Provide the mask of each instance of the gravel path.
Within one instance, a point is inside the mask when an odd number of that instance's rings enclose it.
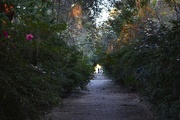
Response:
[[[121,88],[121,87],[110,80],[106,79],[102,74],[97,74],[94,80],[91,80],[90,84],[88,86],[89,91],[83,91],[78,93],[74,93],[72,94],[67,98],[63,99],[63,107],[61,108],[54,108],[50,114],[46,116],[48,118],[45,120],[155,120],[152,113],[151,112],[148,107],[144,103],[140,102],[140,99],[136,93],[127,92],[124,88]]]

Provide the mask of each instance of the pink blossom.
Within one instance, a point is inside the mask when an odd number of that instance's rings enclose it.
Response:
[[[26,40],[29,41],[30,41],[34,38],[32,34],[26,34]]]
[[[8,32],[7,31],[3,31],[3,34],[5,38],[8,38]]]

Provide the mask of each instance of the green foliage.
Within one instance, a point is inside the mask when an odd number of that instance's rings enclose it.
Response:
[[[115,42],[115,46],[120,46],[120,48],[117,48],[112,52],[108,54],[104,54],[101,58],[101,62],[106,74],[111,78],[117,82],[121,84],[125,85],[134,90],[134,88],[140,90],[148,96],[148,100],[153,103],[155,112],[159,114],[160,119],[167,120],[175,120],[180,119],[180,115],[179,92],[180,90],[178,86],[180,86],[179,77],[180,79],[180,61],[180,38],[179,36],[180,32],[179,13],[178,15],[179,2],[175,1],[171,1],[165,0],[170,6],[174,7],[177,16],[177,20],[166,22],[167,25],[163,25],[162,21],[158,21],[158,19],[154,17],[149,14],[145,17],[149,18],[142,20],[139,24],[139,20],[135,17],[137,17],[137,10],[136,5],[132,3],[128,0],[129,1],[121,1],[116,4],[116,8],[121,11],[118,16],[115,16],[110,23],[111,27],[117,34],[118,37],[120,32],[122,32],[123,27],[125,24],[134,23],[138,26],[136,30],[137,34],[135,38],[131,38],[130,42],[125,44],[121,43],[117,45]],[[146,6],[149,1],[147,0],[141,0],[141,7]],[[155,5],[156,1],[151,2]]]
[[[124,1],[120,1],[116,2],[115,7],[116,9],[120,11],[118,15],[117,16],[113,16],[116,18],[109,20],[110,25],[111,25],[113,30],[115,31],[118,36],[119,36],[121,30],[123,29],[124,25],[129,24],[133,24],[137,19],[136,14],[137,16],[137,11],[136,2],[133,0],[128,0]]]
[[[148,97],[150,102],[154,104],[155,110],[159,115],[161,119],[170,120],[175,120],[179,119],[179,114],[180,106],[179,101],[180,90],[178,86],[180,86],[179,77],[180,79],[180,67],[179,69],[180,64],[179,60],[180,54],[180,36],[179,38],[180,30],[180,23],[177,21],[171,21],[172,28],[167,28],[163,26],[159,27],[159,23],[152,20],[148,20],[141,24],[145,27],[142,27],[139,31],[139,37],[134,40],[130,43],[124,45],[119,49],[111,53],[106,55],[102,60],[103,66],[106,72],[111,78],[119,83],[124,84],[130,87],[130,88],[134,87],[142,90]]]
[[[41,15],[36,12],[42,12],[43,9],[41,5],[45,5],[39,1],[25,1],[20,3],[17,1],[13,1],[13,3],[22,6],[27,7],[26,11],[19,10],[15,10],[18,21],[3,25],[0,29],[0,75],[0,120],[26,120],[24,119],[36,120],[47,112],[51,108],[61,104],[61,98],[73,90],[79,89],[85,89],[86,86],[93,73],[92,67],[86,57],[74,47],[68,46],[65,42],[66,39],[61,36],[61,32],[67,28],[65,23],[58,24],[52,23],[47,19],[52,17],[48,16],[45,11]],[[26,34],[33,34],[33,40],[26,40]],[[40,5],[40,8],[35,9],[35,13],[31,13],[33,12],[34,5]],[[42,6],[45,8],[48,6]],[[44,17],[48,17],[45,20]]]

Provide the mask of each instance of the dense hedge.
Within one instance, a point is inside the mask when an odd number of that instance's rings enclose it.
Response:
[[[120,48],[113,52],[106,54],[106,57],[102,57],[101,61],[104,68],[106,74],[114,80],[119,83],[129,86],[132,90],[137,89],[142,90],[147,95],[150,102],[154,104],[154,109],[161,119],[166,120],[175,120],[180,119],[180,86],[180,81],[179,83],[180,74],[180,22],[176,21],[172,21],[171,24],[173,26],[164,27],[166,26],[159,26],[159,23],[152,20],[149,20],[142,24],[144,27],[140,29],[139,33],[139,37],[135,39],[131,42],[127,44],[122,44]]]
[[[61,102],[61,98],[69,94],[72,90],[81,89],[85,89],[93,73],[93,68],[90,64],[85,55],[81,52],[76,47],[67,45],[66,42],[69,38],[60,34],[66,29],[67,23],[62,23],[58,24],[55,18],[54,14],[51,10],[51,14],[48,13],[53,7],[51,3],[47,1],[37,0],[28,0],[12,1],[9,0],[5,1],[1,1],[0,22],[0,120],[26,120],[24,119],[36,120],[44,114],[49,111],[49,109],[60,104]]]
[[[61,98],[63,97],[71,91],[75,89],[84,89],[91,77],[93,73],[93,68],[89,63],[86,57],[73,46],[68,46],[65,42],[65,37],[64,39],[57,34],[57,30],[60,32],[65,29],[66,25],[64,24],[59,24],[51,25],[47,23],[43,22],[39,22],[30,22],[21,24],[17,23],[6,25],[1,28],[0,45],[0,111],[0,120],[21,120],[30,119],[34,120],[48,111],[49,108],[59,105],[61,102]],[[34,38],[26,38],[26,34],[32,35]]]

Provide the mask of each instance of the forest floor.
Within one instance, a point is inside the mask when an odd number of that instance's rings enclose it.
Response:
[[[61,107],[54,108],[51,113],[45,116],[44,120],[156,120],[156,119],[150,109],[150,106],[145,101],[141,100],[141,98],[138,94],[138,93],[131,92],[124,88],[116,84],[112,81],[107,79],[100,73],[98,73],[94,79],[95,80],[91,80],[88,86],[88,90],[86,91],[82,91],[74,93],[73,93],[68,97],[64,99],[63,100],[63,106]]]

